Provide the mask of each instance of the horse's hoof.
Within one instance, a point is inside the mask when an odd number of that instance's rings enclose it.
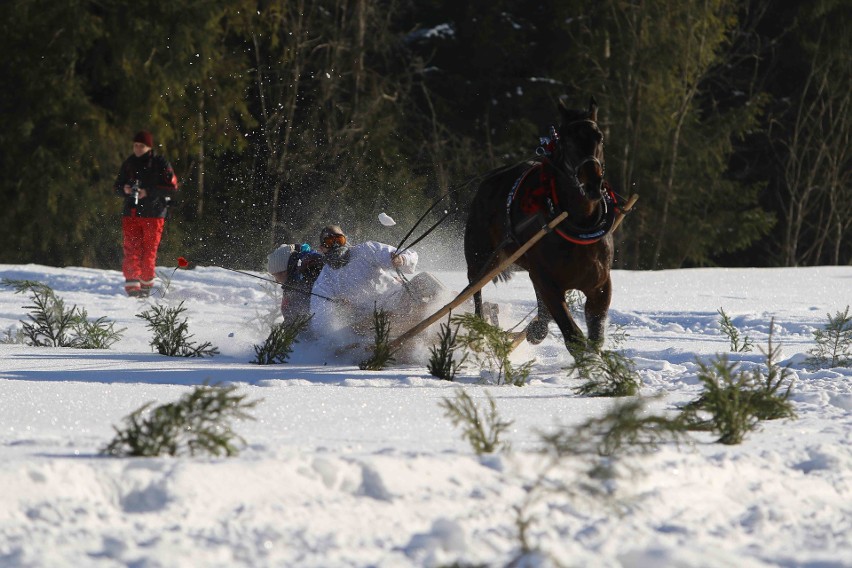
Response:
[[[566,346],[569,352],[574,359],[577,365],[581,366],[595,359],[600,359],[600,350],[595,347],[593,343],[579,340],[575,341],[566,341]]]
[[[529,343],[533,345],[538,345],[548,336],[548,324],[540,319],[534,319],[527,328],[526,338]]]

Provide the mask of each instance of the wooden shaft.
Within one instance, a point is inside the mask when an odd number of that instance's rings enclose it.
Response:
[[[516,332],[512,335],[512,343],[509,351],[510,353],[520,345],[526,338],[527,328],[529,327],[529,323],[522,331]]]
[[[622,207],[615,219],[612,228],[610,232],[614,232],[618,227],[625,217],[626,213],[630,211],[638,199],[639,198],[638,194],[633,194],[628,200],[624,207]]]
[[[535,244],[568,216],[567,212],[563,212],[547,224],[525,243],[514,253],[476,282],[468,285],[457,297],[424,320],[396,338],[389,343],[390,349],[397,349],[406,341],[424,330],[442,318],[453,309],[460,305],[484,287],[490,281],[505,270]]]

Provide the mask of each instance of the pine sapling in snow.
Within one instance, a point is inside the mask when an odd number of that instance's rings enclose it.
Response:
[[[531,371],[534,360],[528,361],[516,367],[510,362],[509,357],[513,348],[513,336],[472,313],[466,313],[451,318],[452,322],[463,327],[467,332],[456,337],[461,346],[470,354],[483,371],[489,374],[497,385],[510,384],[517,386],[525,385]]]
[[[698,362],[700,369],[698,377],[705,388],[699,398],[683,408],[689,415],[695,417],[691,424],[691,429],[713,431],[720,435],[718,442],[729,445],[740,444],[747,433],[757,428],[759,420],[749,402],[752,383],[751,377],[746,373],[737,371],[738,363],[729,361],[726,355],[719,355],[708,363]],[[710,413],[710,418],[705,420],[698,419],[698,410]]]
[[[781,349],[772,343],[774,319],[771,323],[767,350],[760,349],[765,357],[765,372],[758,366],[749,371],[739,370],[739,364],[728,360],[727,355],[720,355],[708,363],[698,362],[700,369],[698,377],[704,386],[704,391],[698,398],[685,406],[684,410],[691,429],[713,431],[720,435],[719,442],[728,445],[741,443],[747,433],[757,428],[759,421],[786,418],[795,418],[795,413],[789,400],[792,384],[789,369],[781,367],[777,362]],[[701,419],[698,412],[709,413],[709,418]]]
[[[374,331],[374,339],[373,352],[371,356],[359,364],[360,370],[382,370],[395,360],[394,356],[394,352],[390,347],[390,331],[391,327],[389,314],[384,310],[376,308],[373,313],[374,319],[373,327]]]
[[[236,395],[237,386],[233,385],[223,387],[219,386],[200,385],[181,397],[177,402],[165,404],[152,408],[153,403],[147,403],[126,417],[122,429],[114,427],[117,436],[101,450],[102,454],[119,457],[193,456],[201,455],[222,456],[233,456],[239,453],[238,445],[245,445],[245,441],[232,430],[231,422],[236,419],[254,419],[247,413],[261,401],[246,401],[246,395]]]
[[[735,352],[748,352],[752,351],[752,343],[750,338],[746,335],[741,338],[739,331],[721,307],[718,311],[720,315],[720,328],[723,334],[729,339],[730,345],[730,351]]]
[[[35,281],[3,279],[2,285],[14,288],[16,293],[29,292],[32,304],[23,307],[33,311],[27,315],[30,321],[22,322],[21,333],[29,345],[40,347],[67,347],[85,349],[107,349],[121,338],[123,330],[116,330],[113,323],[102,317],[90,321],[85,309],[74,306],[67,308],[63,299],[57,296],[49,286]]]
[[[688,424],[679,414],[673,418],[646,413],[646,401],[638,397],[613,405],[602,417],[593,417],[572,428],[563,428],[541,436],[545,451],[559,457],[567,457],[581,455],[591,456],[596,455],[609,458],[648,454],[656,450],[660,443],[673,443],[678,444],[689,441]]]
[[[582,293],[577,290],[568,290],[565,294],[565,301],[569,311],[576,316],[580,316],[583,312],[585,303]]]
[[[569,367],[569,372],[577,372],[578,376],[586,382],[574,389],[576,393],[586,396],[599,397],[611,397],[632,396],[638,393],[641,381],[630,359],[615,351],[584,351],[577,349],[576,353],[583,353],[575,358],[574,364]]]
[[[13,326],[11,326],[2,332],[4,334],[0,338],[0,344],[25,344],[25,337],[22,329],[17,329]]]
[[[603,416],[591,418],[576,426],[565,426],[548,433],[540,433],[541,451],[547,458],[540,464],[531,480],[524,483],[525,497],[514,509],[520,551],[509,565],[560,565],[559,555],[537,546],[532,538],[542,533],[550,519],[551,512],[563,506],[573,511],[582,500],[594,499],[589,503],[593,509],[622,506],[612,497],[619,485],[611,482],[620,476],[618,466],[624,458],[652,454],[662,443],[692,443],[685,422],[680,416],[671,417],[649,414],[645,407],[645,399],[633,398],[614,404]],[[638,465],[636,460],[631,460],[628,465],[633,473]]]
[[[208,342],[198,345],[190,340],[192,336],[188,331],[187,319],[179,320],[179,316],[186,311],[182,300],[177,307],[169,307],[156,305],[136,316],[148,322],[147,327],[155,333],[150,343],[161,355],[176,357],[196,357],[213,356],[219,353],[218,349]]]
[[[813,332],[817,346],[809,351],[810,356],[807,361],[808,365],[812,368],[852,367],[852,316],[849,312],[851,307],[847,305],[844,312],[838,311],[834,317],[827,313],[828,322],[824,328]]]
[[[752,369],[752,376],[754,385],[752,403],[755,408],[756,416],[761,420],[792,419],[797,418],[789,398],[794,382],[789,367],[781,367],[777,360],[782,356],[780,346],[773,346],[774,317],[770,324],[767,349],[758,348],[764,356],[766,373],[764,374],[759,366]]]
[[[107,349],[120,339],[125,328],[118,330],[114,329],[115,322],[110,322],[104,315],[94,320],[89,320],[87,312],[84,308],[79,308],[78,318],[73,325],[73,334],[72,347],[84,349]]]
[[[451,328],[451,313],[446,324],[441,324],[438,338],[439,342],[438,345],[430,347],[430,358],[427,367],[431,375],[443,380],[453,381],[458,371],[463,365],[467,357],[466,353],[460,360],[456,360],[456,352],[460,347],[457,338],[460,325],[456,324],[455,328]]]
[[[71,334],[77,315],[74,309],[66,309],[64,301],[55,295],[51,288],[42,284],[31,285],[27,282],[24,287],[19,287],[16,292],[21,293],[26,290],[31,293],[30,298],[32,304],[23,307],[32,310],[28,315],[29,322],[22,322],[24,334],[29,341],[29,345],[43,347],[68,347],[71,343]]]
[[[463,438],[467,440],[476,454],[493,453],[499,449],[508,450],[510,444],[500,441],[500,436],[507,431],[513,422],[501,420],[497,412],[495,401],[486,391],[485,393],[489,408],[486,414],[480,415],[479,410],[470,396],[462,388],[457,388],[455,401],[445,398],[439,403],[445,410],[445,416],[451,419],[454,426],[461,426],[463,430]]]
[[[256,356],[252,363],[263,365],[278,363],[286,363],[291,355],[293,343],[298,343],[298,336],[307,328],[312,315],[300,316],[288,323],[281,322],[273,326],[269,335],[263,344],[254,346]]]

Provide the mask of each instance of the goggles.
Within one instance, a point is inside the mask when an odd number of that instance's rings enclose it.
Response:
[[[321,239],[321,243],[324,247],[329,248],[334,248],[346,245],[347,241],[346,236],[342,234],[333,234],[329,233],[324,235]]]

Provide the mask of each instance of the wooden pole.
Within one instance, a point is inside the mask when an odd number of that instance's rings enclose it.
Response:
[[[615,219],[612,228],[610,232],[614,233],[623,220],[626,215],[632,208],[638,199],[639,198],[638,194],[633,194],[628,200],[624,207],[622,207]]]
[[[418,334],[442,318],[452,310],[460,305],[484,287],[490,281],[505,270],[555,227],[567,217],[568,213],[564,211],[536,233],[514,253],[476,282],[468,285],[456,298],[416,325],[390,342],[389,346],[392,350],[400,347],[405,341]]]

